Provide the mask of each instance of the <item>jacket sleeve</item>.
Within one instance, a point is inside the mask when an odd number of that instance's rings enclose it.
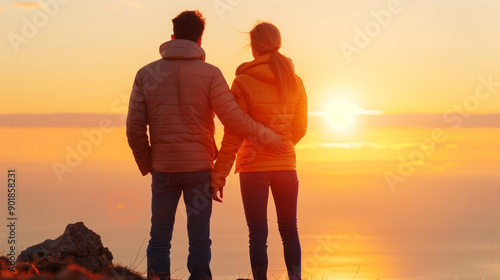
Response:
[[[143,86],[138,73],[136,76],[130,98],[129,107],[126,124],[126,132],[129,146],[132,150],[135,160],[143,176],[147,175],[152,169],[151,149],[147,132],[148,120],[147,113],[147,109]]]
[[[305,88],[301,79],[297,77],[297,81],[299,90],[299,101],[296,108],[292,124],[292,128],[293,144],[295,145],[302,139],[306,132],[307,128],[308,116],[307,101],[307,97],[306,93]]]
[[[241,137],[246,138],[256,145],[265,147],[271,149],[276,149],[281,143],[281,136],[273,131],[272,129],[255,121],[246,114],[245,114],[236,101],[227,84],[222,74],[218,68],[216,68],[211,79],[210,92],[210,101],[213,109],[225,128]]]
[[[236,156],[236,154],[241,146],[244,139],[236,134],[232,133],[229,129],[225,128],[224,130],[224,134],[221,146],[212,174],[211,179],[213,187],[224,187],[225,183],[225,179],[228,175],[234,163]],[[248,105],[245,97],[241,89],[238,84],[233,82],[232,86],[231,91],[234,95],[237,103],[246,115],[248,111]]]

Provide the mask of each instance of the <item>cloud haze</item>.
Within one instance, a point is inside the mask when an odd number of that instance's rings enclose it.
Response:
[[[11,5],[15,7],[22,8],[40,8],[41,6],[40,2],[36,2],[20,1],[14,1],[16,2],[11,2]]]
[[[456,114],[451,114],[447,116],[440,114],[384,114],[382,115],[361,115],[357,116],[357,123],[362,128],[410,128],[414,127],[433,128],[453,128],[454,126],[464,128],[500,128],[500,114],[479,114],[463,116]],[[10,114],[0,115],[0,127],[70,127],[74,128],[85,127],[98,127],[100,122],[104,119],[110,120],[115,127],[125,126],[125,115],[109,114],[75,113],[58,113],[56,114]],[[312,115],[310,119],[310,127],[323,126],[322,117]]]
[[[75,113],[58,113],[56,114],[18,114],[0,115],[0,127],[26,127],[39,128],[43,127],[50,128],[62,127],[71,128],[79,128],[98,127],[103,120],[109,121],[116,127],[125,125],[125,115],[107,114]]]

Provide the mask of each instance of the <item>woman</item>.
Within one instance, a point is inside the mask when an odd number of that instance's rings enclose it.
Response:
[[[297,227],[297,212],[298,180],[296,170],[296,159],[294,147],[305,134],[307,125],[307,99],[303,83],[295,73],[292,61],[280,53],[281,37],[279,30],[269,22],[260,22],[250,31],[251,47],[254,60],[239,66],[231,89],[240,107],[255,120],[270,127],[282,136],[283,145],[276,151],[266,150],[250,138],[245,140],[226,130],[212,175],[212,191],[214,200],[221,202],[225,180],[231,169],[237,152],[236,172],[240,172],[240,186],[247,224],[249,229],[250,255],[252,271],[255,280],[267,279],[267,238],[268,234],[267,217],[267,205],[269,192],[271,188],[276,207],[279,229],[283,244],[285,261],[290,279],[301,279],[301,251]]]

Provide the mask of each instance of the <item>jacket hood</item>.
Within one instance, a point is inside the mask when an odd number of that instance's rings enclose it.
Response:
[[[203,49],[196,43],[192,41],[188,40],[180,39],[175,40],[167,41],[160,46],[160,53],[163,59],[197,59],[205,61],[205,53]]]
[[[236,71],[236,76],[242,74],[246,74],[256,78],[273,84],[275,80],[275,76],[271,69],[270,64],[272,53],[270,53],[261,56],[252,61],[244,63],[239,66]]]

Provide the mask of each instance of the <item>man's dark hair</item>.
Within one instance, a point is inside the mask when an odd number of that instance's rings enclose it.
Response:
[[[172,20],[173,24],[173,28],[175,39],[183,39],[190,40],[196,42],[201,38],[205,27],[205,19],[201,13],[197,10],[193,11],[185,11],[181,13],[176,17]]]

